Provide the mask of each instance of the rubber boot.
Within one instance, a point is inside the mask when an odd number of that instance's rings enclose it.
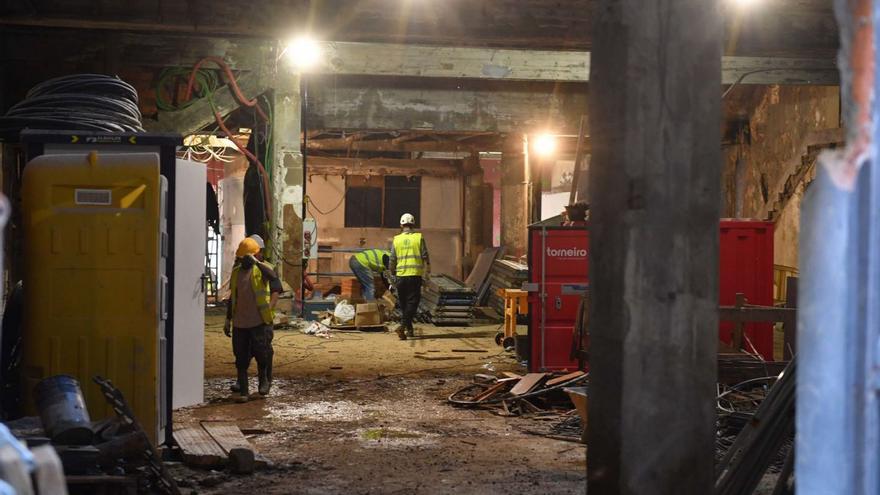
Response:
[[[265,396],[269,394],[271,383],[268,372],[268,368],[260,369],[258,373],[259,383],[258,391],[260,395]]]
[[[249,386],[248,381],[247,370],[239,370],[237,378],[238,386],[238,393],[235,397],[236,402],[247,402],[249,397],[249,392],[248,390]]]
[[[406,340],[407,338],[405,332],[404,326],[400,324],[397,324],[394,330],[395,332],[398,336],[400,340]]]

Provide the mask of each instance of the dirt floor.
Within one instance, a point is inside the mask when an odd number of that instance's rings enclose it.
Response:
[[[230,403],[228,389],[234,374],[229,340],[222,334],[222,317],[209,315],[206,336],[206,404],[176,412],[175,420],[179,426],[203,420],[235,420],[261,454],[271,460],[272,467],[251,476],[235,476],[220,472],[192,470],[177,464],[172,471],[189,493],[236,493],[255,488],[264,494],[393,493],[517,493],[552,494],[585,493],[585,447],[581,444],[540,437],[525,431],[535,429],[535,421],[496,416],[488,412],[453,408],[446,403],[446,397],[480,372],[524,371],[512,354],[502,351],[493,340],[497,327],[441,328],[421,324],[415,339],[400,341],[392,333],[343,333],[324,339],[289,330],[275,333],[275,382],[270,396],[243,404]],[[464,350],[487,352],[454,352]]]

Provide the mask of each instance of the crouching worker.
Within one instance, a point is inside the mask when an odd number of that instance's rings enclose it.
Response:
[[[259,386],[258,390],[261,395],[267,395],[271,387],[273,350],[272,346],[274,309],[282,289],[282,285],[272,266],[257,259],[260,248],[254,239],[246,238],[239,245],[236,252],[236,262],[232,271],[230,281],[231,296],[228,302],[224,332],[227,337],[231,336],[237,372],[237,382],[233,387],[238,402],[246,402],[249,396],[247,371],[252,357],[256,360],[258,371]]]
[[[360,283],[362,296],[367,302],[376,298],[374,282],[374,276],[382,276],[384,281],[384,272],[389,268],[389,251],[378,249],[370,249],[359,252],[350,258],[349,263],[351,269]]]

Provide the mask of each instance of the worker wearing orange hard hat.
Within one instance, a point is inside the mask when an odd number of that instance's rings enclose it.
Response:
[[[273,334],[274,309],[282,289],[279,278],[270,264],[256,259],[261,250],[259,244],[252,238],[244,238],[236,249],[236,261],[230,277],[230,297],[227,307],[227,317],[224,327],[225,336],[232,338],[233,350],[238,379],[232,389],[237,394],[236,401],[245,402],[249,399],[247,371],[252,357],[257,361],[259,384],[258,390],[261,395],[267,395],[271,387],[273,350],[272,346]]]

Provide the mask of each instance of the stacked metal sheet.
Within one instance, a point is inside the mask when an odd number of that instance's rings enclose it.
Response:
[[[473,310],[476,300],[476,292],[462,283],[446,275],[432,275],[429,281],[423,285],[420,311],[430,312],[432,322],[436,325],[465,326],[470,325],[473,319]]]
[[[483,297],[487,297],[488,306],[496,310],[499,314],[503,314],[504,308],[504,301],[497,293],[498,288],[521,288],[523,283],[528,281],[528,266],[514,261],[498,259],[494,262],[488,278],[489,288]]]

